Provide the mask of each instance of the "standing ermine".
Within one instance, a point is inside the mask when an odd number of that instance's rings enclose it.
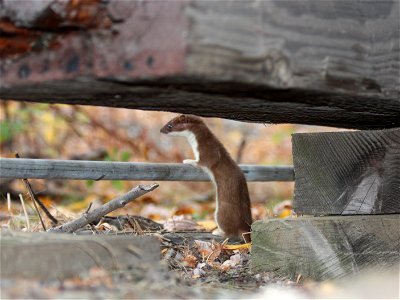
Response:
[[[250,241],[250,232],[252,220],[250,206],[250,200],[246,181],[243,173],[222,144],[199,117],[191,115],[180,115],[167,123],[159,132],[172,136],[181,136],[186,137],[194,152],[195,160],[186,159],[182,162],[184,163],[202,167],[209,175],[215,185],[216,193],[216,203],[215,220],[221,233],[228,237],[239,237],[244,238],[246,242]]]

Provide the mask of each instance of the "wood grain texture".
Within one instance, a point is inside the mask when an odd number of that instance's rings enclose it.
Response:
[[[270,1],[198,1],[190,2],[188,12],[191,19],[193,35],[190,36],[190,54],[188,58],[189,71],[195,74],[220,77],[249,82],[267,83],[274,86],[289,87],[297,86],[333,90],[344,90],[356,93],[370,92],[395,96],[399,94],[398,80],[400,65],[399,32],[399,1],[348,1],[274,0]]]
[[[128,236],[86,236],[34,233],[10,233],[2,232],[0,237],[1,247],[0,257],[1,261],[0,275],[2,279],[9,278],[29,278],[37,280],[60,279],[82,275],[88,272],[90,268],[101,267],[107,270],[120,270],[158,268],[160,259],[160,245],[158,240],[152,237]]]
[[[356,274],[366,268],[386,269],[400,262],[400,215],[371,215],[369,216],[302,217],[290,219],[273,219],[255,222],[252,226],[252,267],[257,271],[275,271],[279,274],[295,280],[299,274],[318,280],[323,280],[344,277],[345,275]]]
[[[295,185],[294,209],[297,213],[304,214],[320,215],[400,213],[400,128],[375,131],[332,132],[305,134],[294,134],[292,138],[293,146],[293,154],[296,180]]]
[[[24,101],[93,105],[189,113],[207,117],[219,117],[250,122],[293,123],[362,129],[376,129],[400,127],[400,106],[398,76],[400,69],[400,57],[398,27],[399,13],[399,2],[395,0],[379,1],[356,1],[326,0],[318,4],[312,0],[290,1],[286,0],[262,1],[175,1],[167,4],[162,1],[109,1],[98,8],[93,1],[93,12],[99,11],[111,18],[108,27],[101,24],[101,19],[95,13],[82,25],[75,20],[63,20],[63,5],[58,5],[55,13],[61,16],[61,25],[45,27],[52,22],[42,22],[41,32],[36,31],[39,16],[46,21],[48,9],[55,0],[42,4],[37,0],[33,9],[23,4],[5,3],[4,18],[9,18],[17,28],[7,34],[7,39],[17,39],[24,33],[35,41],[28,44],[41,46],[16,57],[8,55],[2,62],[0,76],[0,98]],[[62,26],[63,22],[74,25],[67,35]],[[58,47],[48,47],[54,39],[58,42]],[[2,26],[3,30],[9,30],[11,26]]]
[[[141,163],[119,162],[67,160],[33,159],[16,159],[0,158],[0,178],[17,178],[58,179],[91,180],[122,180],[159,181],[210,181],[209,176],[201,169],[186,164],[168,163]],[[239,165],[248,181],[294,181],[293,166],[269,166],[247,165]]]

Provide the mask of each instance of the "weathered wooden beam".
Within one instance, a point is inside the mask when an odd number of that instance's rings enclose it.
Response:
[[[153,163],[106,162],[104,161],[86,161],[64,160],[34,159],[22,159],[0,158],[0,178],[7,178],[58,179],[91,180],[130,180],[153,181],[210,181],[209,176],[202,169],[183,164]],[[239,165],[248,181],[294,181],[293,166],[268,166],[246,165]]]
[[[294,209],[297,213],[318,215],[341,214],[365,214],[400,213],[400,128],[386,130],[368,131],[334,132],[303,134],[294,134],[292,139],[293,145],[293,155],[296,178],[295,185]]]
[[[219,117],[251,122],[296,123],[363,129],[376,129],[400,127],[400,107],[398,77],[400,66],[400,55],[398,30],[399,2],[395,0],[350,2],[338,0],[327,0],[317,5],[312,1],[187,1],[176,1],[168,3],[161,1],[113,1],[101,2],[66,1],[60,4],[55,0],[38,1],[34,5],[25,1],[8,1],[3,4],[0,22],[0,30],[6,34],[0,42],[0,53],[2,58],[0,88],[1,99],[42,102],[94,105],[190,113],[207,117]]]
[[[257,271],[274,271],[281,275],[295,279],[301,274],[305,278],[309,277],[318,280],[324,280],[342,277],[346,275],[359,273],[362,269],[375,267],[381,269],[393,266],[400,262],[400,215],[343,216],[319,217],[304,217],[284,219],[272,219],[254,222],[252,226],[252,267]]]
[[[37,280],[56,279],[61,279],[83,275],[94,267],[100,267],[109,270],[133,270],[138,269],[142,272],[149,268],[159,268],[160,254],[160,244],[156,238],[130,235],[126,236],[84,236],[36,233],[7,233],[3,231],[0,236],[1,249],[0,258],[1,263],[0,274],[1,278],[29,278]]]
[[[242,121],[266,123],[286,123],[318,125],[359,129],[366,129],[400,127],[400,100],[372,95],[356,95],[339,92],[299,88],[278,89],[271,86],[240,82],[215,80],[196,77],[173,77],[144,80],[130,79],[103,79],[88,77],[28,84],[6,88],[0,88],[0,99],[8,99],[39,102],[105,106],[157,111],[168,111],[180,113],[189,113],[207,117],[218,117]]]

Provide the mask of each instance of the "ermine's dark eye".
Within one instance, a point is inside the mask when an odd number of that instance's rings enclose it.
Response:
[[[172,124],[168,124],[167,126],[170,130],[171,128],[172,130],[173,126]]]

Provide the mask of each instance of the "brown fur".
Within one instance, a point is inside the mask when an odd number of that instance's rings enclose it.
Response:
[[[243,173],[236,163],[231,157],[220,141],[217,138],[208,128],[201,118],[191,115],[182,115],[173,119],[162,128],[161,132],[167,134],[176,131],[182,131],[186,130],[192,132],[195,136],[198,144],[199,160],[197,163],[200,167],[208,168],[214,176],[217,190],[218,212],[216,216],[216,221],[220,229],[228,237],[242,237],[243,233],[250,232],[250,228],[252,221],[250,206],[250,200],[246,181]],[[245,240],[250,242],[250,234],[245,234]]]

